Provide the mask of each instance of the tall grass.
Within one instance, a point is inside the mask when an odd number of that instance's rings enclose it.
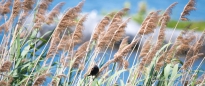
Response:
[[[58,4],[47,14],[47,10],[52,0],[41,0],[37,1],[33,0],[6,0],[8,1],[1,0],[0,5],[1,21],[5,22],[0,27],[2,38],[0,46],[1,47],[0,54],[0,86],[38,86],[42,85],[59,86],[105,86],[103,85],[111,86],[115,85],[126,86],[146,85],[149,86],[153,85],[160,86],[185,85],[189,85],[193,86],[198,85],[204,85],[204,74],[200,75],[202,71],[200,70],[204,58],[194,71],[192,68],[196,60],[204,55],[199,52],[203,45],[205,34],[205,29],[198,40],[197,35],[193,34],[195,30],[184,29],[174,42],[169,41],[168,43],[164,43],[166,34],[165,33],[167,25],[170,19],[171,12],[177,4],[176,2],[172,3],[162,14],[162,11],[154,11],[148,14],[142,23],[141,27],[132,40],[130,44],[128,41],[129,36],[126,36],[125,31],[128,21],[129,23],[130,18],[124,21],[123,16],[128,12],[129,8],[124,8],[117,12],[113,12],[105,16],[97,25],[87,43],[82,41],[84,27],[83,25],[89,14],[81,15],[81,10],[85,1],[81,1],[78,5],[65,11],[65,12],[61,18],[59,18],[60,10],[65,3],[63,2]],[[170,38],[171,40],[179,21],[188,21],[187,15],[189,15],[190,11],[195,10],[195,0],[190,0],[184,8],[183,12],[181,13],[180,18],[177,22]],[[46,32],[41,38],[36,35],[43,29],[42,26],[46,24],[48,25],[53,24],[57,24],[54,30]],[[153,34],[157,32],[156,27],[160,28],[156,44],[153,40]],[[98,73],[93,75],[91,73],[96,65],[99,67]],[[118,48],[117,52],[113,52],[117,42],[121,42]],[[183,53],[187,56],[183,62],[179,59]],[[136,54],[133,63],[129,62],[132,54]],[[32,21],[29,25],[29,27],[26,25],[28,20],[32,16],[34,17]],[[146,43],[141,41],[146,37]],[[75,29],[70,29],[75,26]],[[142,44],[142,49],[139,48]]]

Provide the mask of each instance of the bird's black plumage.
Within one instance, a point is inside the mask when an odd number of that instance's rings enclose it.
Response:
[[[96,76],[98,74],[99,70],[98,66],[96,64],[91,70],[90,74],[87,76]]]

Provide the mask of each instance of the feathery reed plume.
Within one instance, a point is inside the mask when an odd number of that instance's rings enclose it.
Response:
[[[84,70],[85,66],[83,65],[85,65],[82,61],[82,65],[81,63],[78,68],[80,71]]]
[[[27,33],[28,31],[27,30],[23,30],[20,35],[20,37],[21,39],[27,37],[25,36],[29,33]]]
[[[88,41],[84,43],[77,49],[77,50],[74,56],[74,58],[76,58],[80,60],[84,58],[82,57],[84,57],[86,53],[86,49],[88,45],[89,42]]]
[[[122,16],[126,14],[125,13],[130,9],[128,8],[123,8],[123,9],[116,13],[114,16],[108,29],[108,31],[113,29],[115,29],[111,27],[115,27],[120,25],[115,25],[121,23],[122,23]]]
[[[21,1],[19,0],[14,0],[13,8],[12,9],[12,13],[10,18],[12,19],[16,17],[17,15],[18,17],[19,12],[20,14],[21,6]]]
[[[146,56],[150,50],[151,48],[151,37],[147,39],[143,45],[139,56],[138,58],[142,58]]]
[[[32,10],[34,2],[34,0],[24,0],[22,3],[23,14],[19,17],[21,17],[19,21],[20,21],[21,25],[23,23],[26,16],[28,15],[30,10]]]
[[[119,65],[120,68],[122,64],[123,65],[124,62],[124,67],[127,68],[126,66],[130,64],[126,64],[128,63],[123,61],[127,61],[122,58],[124,57],[131,51],[133,46],[137,44],[140,39],[141,38],[138,38],[135,40],[130,44],[126,46],[121,50],[120,50],[116,53],[115,53],[114,57],[114,61],[119,63],[120,67]]]
[[[165,61],[166,63],[170,63],[172,58],[172,56],[173,58],[176,52],[177,47],[180,45],[180,41],[183,39],[182,32],[183,34],[183,30],[181,33],[177,38],[175,42],[172,46],[168,51],[166,56],[167,56]]]
[[[77,18],[78,14],[81,10],[82,7],[84,3],[84,1],[81,2],[76,6],[72,8],[69,9],[64,15],[60,21],[57,27],[56,26],[57,31],[63,32],[67,27],[75,26],[76,23],[75,20]]]
[[[63,37],[60,39],[60,37],[55,37],[56,40],[55,40],[56,41],[56,46],[58,44],[58,47],[57,48],[58,50],[67,50],[72,47],[73,48],[73,46],[70,46],[72,41],[71,35],[69,34],[69,35],[63,35]],[[58,42],[60,42],[59,45]],[[61,41],[60,40],[61,40]]]
[[[202,74],[202,80],[196,80],[198,69],[202,63],[202,61],[192,76],[192,66],[199,57],[202,57],[203,53],[199,53],[201,47],[203,48],[205,37],[205,30],[197,42],[191,43],[197,40],[193,31],[182,31],[170,48],[168,42],[164,47],[165,32],[168,21],[172,18],[170,16],[172,9],[176,6],[176,2],[170,5],[166,10],[163,15],[159,15],[159,11],[151,12],[143,22],[139,31],[131,43],[128,43],[128,38],[125,34],[125,29],[130,19],[123,21],[123,15],[129,10],[125,8],[113,14],[113,13],[106,15],[95,28],[90,41],[81,44],[83,35],[82,33],[84,29],[83,25],[87,17],[87,15],[80,16],[80,14],[84,1],[81,2],[76,6],[67,10],[62,16],[60,20],[49,38],[40,43],[41,39],[25,38],[23,31],[28,32],[26,27],[30,27],[30,24],[26,25],[25,21],[31,10],[32,10],[31,15],[34,11],[34,18],[31,26],[35,29],[29,29],[31,33],[36,31],[38,32],[44,23],[50,24],[54,23],[64,3],[60,3],[53,8],[47,16],[46,12],[52,0],[40,0],[40,2],[35,4],[37,8],[32,9],[32,6],[36,0],[8,0],[4,1],[0,2],[0,14],[5,17],[5,22],[0,28],[4,29],[2,41],[0,45],[0,86],[4,85],[8,86],[16,84],[38,86],[49,83],[45,79],[51,79],[50,85],[56,86],[61,85],[78,85],[82,80],[82,85],[95,85],[95,80],[101,80],[102,83],[96,83],[99,85],[103,85],[111,82],[111,84],[116,85],[115,83],[120,80],[121,76],[121,73],[128,73],[128,78],[122,77],[124,82],[126,79],[126,86],[134,86],[139,85],[140,80],[146,80],[142,84],[148,85],[155,84],[155,82],[150,81],[151,79],[158,80],[164,78],[171,79],[170,75],[176,75],[172,72],[177,72],[177,78],[172,79],[173,83],[167,85],[171,85],[177,83],[179,78],[184,85],[183,76],[187,74],[188,78],[187,80],[196,79],[194,80],[185,82],[185,85],[198,83],[203,84],[205,80]],[[128,69],[130,64],[128,60],[132,53],[130,51],[135,49],[133,48],[143,36],[153,34],[153,33],[158,25],[160,26],[158,37],[156,41],[152,44],[152,39],[147,39],[143,45],[139,57],[139,59],[135,58],[129,73],[123,71]],[[172,66],[179,60],[175,60],[184,52],[187,53],[188,60],[185,60],[184,64],[181,66],[182,72],[175,70],[177,66]],[[117,52],[113,55],[115,51],[104,51],[101,57],[101,50],[106,48],[106,50],[112,46],[112,50],[114,49],[114,44],[121,40],[122,41]],[[5,12],[2,14],[4,6],[8,1],[12,1],[13,6],[11,14],[5,14],[10,11]],[[103,58],[108,52],[109,60]],[[32,60],[36,60],[31,69],[29,64],[33,64]],[[23,8],[19,8],[21,1],[23,1]],[[91,77],[82,77],[82,73],[86,72],[84,76],[93,76]],[[13,19],[19,17],[18,23]],[[56,72],[56,74],[52,76],[51,72]],[[42,67],[37,66],[43,62]],[[185,18],[182,13],[180,18]],[[163,74],[165,69],[168,74]],[[169,66],[172,69],[166,70]],[[140,60],[135,64],[134,64],[136,60]],[[17,61],[17,63],[13,64],[13,61]],[[116,76],[113,80],[111,76]],[[11,16],[8,20],[7,16]],[[40,48],[40,56],[38,53]],[[59,57],[59,61],[55,60]],[[98,63],[95,63],[96,58]],[[189,8],[192,10],[196,8]],[[19,11],[21,13],[18,17]],[[101,65],[104,61],[106,63]],[[26,35],[30,35],[27,32]],[[49,41],[51,45],[48,45]],[[90,43],[92,47],[89,47]],[[154,63],[151,66],[150,63]],[[154,77],[161,76],[158,78]],[[10,6],[8,6],[9,11]],[[176,26],[177,27],[179,20]],[[75,45],[80,44],[79,46]],[[84,71],[85,69],[89,70]],[[46,67],[48,63],[48,67]]]
[[[106,15],[100,22],[97,26],[94,31],[94,33],[92,37],[92,40],[97,40],[99,38],[99,34],[104,31],[105,31],[105,27],[108,25],[111,18],[111,16],[113,13]]]
[[[36,14],[36,19],[35,17],[34,24],[35,22],[34,28],[40,28],[42,23],[43,22],[44,22],[46,18],[45,15],[47,9],[50,3],[51,3],[50,0],[42,0],[38,8],[38,10]]]
[[[156,53],[161,47],[163,44],[163,43],[165,36],[165,30],[167,22],[166,18],[165,18],[163,19],[162,20],[162,21],[159,34],[158,37],[157,43],[155,45],[152,49],[151,52],[149,49],[151,45],[147,46],[147,49],[142,51],[145,51],[145,54],[142,53],[142,55],[141,53],[142,59],[140,63],[138,68],[136,69],[141,70],[144,68],[145,64],[149,64],[152,60]],[[147,40],[148,41],[144,44],[149,43],[151,43]],[[147,51],[147,55],[146,53]]]
[[[192,53],[194,53],[194,49],[193,48],[195,47],[191,46],[190,47],[190,48],[187,53],[186,56],[186,60],[184,61],[186,61],[191,58],[194,54]]]
[[[114,37],[113,39],[113,34],[115,34],[115,33],[118,29],[119,28],[121,23],[122,23],[122,16],[130,9],[127,8],[125,8],[115,14],[112,20],[110,25],[109,25],[108,29],[102,39],[98,41],[97,45],[96,49],[97,47],[97,51],[100,51],[103,47],[107,45],[107,46],[111,46],[114,42],[109,43],[111,42],[109,41],[113,41]],[[123,27],[120,29],[124,29],[124,28],[126,25],[127,24],[122,24]],[[118,41],[120,40],[115,40]]]
[[[118,28],[119,26],[120,25],[117,25],[122,23],[122,16],[126,14],[126,12],[130,9],[128,8],[123,8],[123,9],[116,13],[113,18],[109,26],[108,31]]]
[[[55,17],[60,13],[60,9],[62,8],[65,3],[66,2],[61,2],[57,4],[48,15],[46,22],[48,24],[54,23],[53,22]]]
[[[40,86],[42,83],[43,85],[43,83],[46,79],[46,77],[51,75],[51,73],[48,73],[40,75],[36,80],[35,79],[34,86]]]
[[[155,70],[159,71],[160,69],[164,64],[165,58],[166,60],[167,51],[165,52],[161,55],[157,61],[155,68]]]
[[[136,69],[135,69],[133,74],[138,76],[138,74],[142,73],[144,69],[145,72],[146,68],[145,70],[145,64],[147,60],[146,56],[142,58],[139,64]]]
[[[12,62],[8,61],[5,61],[0,68],[0,72],[5,72],[9,71],[11,66],[12,66]]]
[[[182,13],[181,14],[180,20],[181,19],[183,21],[187,21],[189,19],[185,16],[189,15],[189,12],[193,10],[196,10],[196,8],[194,7],[196,3],[195,4],[195,0],[189,0],[189,1],[184,8]]]
[[[13,12],[12,11],[11,17],[8,19],[10,20],[8,20],[3,24],[0,26],[1,31],[3,29],[4,29],[6,33],[7,32],[8,32],[10,27],[12,24],[14,16],[12,16]],[[4,15],[10,12],[10,6],[12,2],[12,0],[7,0],[4,4],[1,10],[0,11],[1,15]],[[19,5],[18,4],[14,4],[13,11],[17,11],[15,7],[15,5]]]
[[[139,33],[139,35],[141,35],[146,34],[144,35],[151,33],[153,33],[155,28],[156,28],[158,22],[157,22],[159,18],[159,15],[158,15],[160,11],[155,11],[157,12],[151,12],[145,19],[142,23]]]
[[[129,17],[127,20],[120,24],[120,25],[114,33],[113,34],[115,35],[112,35],[112,40],[111,38],[110,45],[108,46],[112,47],[112,45],[116,42],[120,41],[125,35],[125,29],[127,25],[127,23],[130,19]],[[112,30],[109,31],[112,32]]]
[[[177,52],[176,50],[176,55],[179,55],[184,53],[185,52],[189,51],[190,47],[191,47],[190,43],[193,42],[194,39],[196,38],[194,34],[193,36],[193,32],[186,32],[181,34],[183,35],[182,39],[178,40],[181,42],[180,45],[176,48]]]
[[[203,44],[205,36],[205,30],[204,30],[199,40],[192,46],[190,46],[190,48],[186,55],[186,60],[190,59],[192,56],[198,54]]]
[[[33,8],[32,5],[34,4],[34,0],[24,0],[22,4],[23,4],[22,9],[23,7],[24,12],[28,12]]]
[[[172,58],[174,57],[177,46],[181,45],[178,43],[174,43],[176,44],[172,45],[171,49],[168,50],[167,56],[165,62],[167,63],[171,63]]]
[[[101,51],[105,46],[108,45],[111,40],[115,30],[114,29],[106,32],[107,32],[100,34],[104,36],[100,37],[100,40],[98,40],[98,42],[97,42],[97,47],[96,47],[97,51]],[[110,46],[111,44],[109,45]],[[116,27],[115,27],[116,28]],[[104,35],[103,34],[104,34]]]
[[[50,46],[46,57],[49,58],[54,55],[57,51],[56,46],[59,50],[58,43],[60,42],[60,38],[58,37],[53,37],[50,43],[51,45]],[[55,40],[54,41],[54,39],[55,39]],[[60,46],[60,45],[59,44],[59,46]]]
[[[83,56],[84,58],[87,52],[86,51],[86,50],[88,46],[89,42],[88,40],[87,42],[83,43],[77,50],[74,56],[74,61],[75,59],[73,66],[75,68],[79,68],[80,70],[84,69],[83,58],[84,60]],[[82,67],[82,68],[81,69],[81,67]]]
[[[4,80],[0,81],[0,86],[11,86],[12,80],[13,82],[13,77],[2,74],[0,74],[1,75],[2,75],[4,79],[5,77],[8,78],[6,82],[6,80],[4,81],[2,81]]]
[[[135,73],[140,73],[143,72],[139,70],[143,70],[145,66],[144,66],[148,58],[146,57],[148,56],[144,56],[143,58],[142,56],[142,59],[139,64],[138,68],[135,69]]]
[[[0,81],[0,86],[8,86],[8,83],[5,81]]]
[[[0,30],[3,30],[4,28],[5,32],[8,32],[9,28],[9,21],[6,21],[5,23],[0,26]]]
[[[194,50],[193,48],[194,52],[194,56],[195,54],[196,56],[197,52],[198,54],[201,49],[203,45],[205,38],[205,30],[204,30],[200,38],[194,46]]]
[[[129,62],[127,60],[123,59],[123,65],[124,69],[128,69],[129,65]]]
[[[205,54],[202,53],[198,53],[200,54],[197,54],[193,56],[187,61],[183,64],[182,69],[186,70],[186,69],[192,65],[193,65],[194,61],[200,57],[201,56]]]
[[[179,3],[175,2],[172,4],[166,9],[161,18],[159,21],[160,26],[161,25],[163,24],[161,24],[164,19],[167,23],[170,19],[170,14],[172,13],[172,9]]]
[[[97,42],[98,41],[99,43],[100,39],[101,41],[104,36],[106,32],[107,31],[102,31],[99,35]]]
[[[133,46],[137,43],[138,43],[138,42],[140,38],[139,38],[135,40],[130,44],[126,46],[121,49],[119,48],[118,52],[116,54],[115,52],[114,58],[108,61],[100,68],[99,73],[99,74],[103,72],[103,70],[105,70],[111,63],[118,62],[120,66],[123,65],[125,69],[127,69],[129,65],[129,63],[127,62],[128,61],[122,58],[127,55],[131,50]],[[124,38],[126,39],[122,39],[125,41],[127,41],[125,40],[129,37]]]
[[[10,12],[10,9],[9,9],[12,2],[12,0],[7,0],[3,5],[1,10],[0,13],[2,15],[6,14]]]
[[[114,31],[113,40],[112,41],[116,42],[121,40],[125,34],[125,29],[127,25],[128,21],[129,23],[130,18],[127,19],[127,20],[122,23],[121,24],[115,32]]]
[[[145,64],[147,64],[151,63],[151,62],[158,50],[162,47],[165,37],[165,32],[167,21],[164,17],[164,19],[162,21],[159,34],[158,37],[157,42],[154,47],[153,47],[151,51],[147,56],[146,58],[148,58]],[[169,16],[168,14],[167,16]]]
[[[42,0],[41,4],[39,6],[38,13],[44,15],[46,13],[46,9],[47,11],[49,4],[53,1],[46,0]]]
[[[15,17],[17,17],[21,10],[21,1],[19,0],[14,0],[12,11],[11,15],[9,19],[9,21],[8,19],[4,25],[6,25],[4,27],[6,32],[8,32],[10,27],[12,27],[12,24]]]
[[[86,20],[87,14],[85,15],[81,18],[77,24],[77,25],[73,34],[72,37],[73,44],[71,45],[74,45],[80,43],[81,41],[82,35],[83,37],[82,30],[84,29],[83,26],[83,22]]]
[[[97,43],[98,49],[100,50],[104,48],[104,45],[101,43],[101,45],[98,43],[100,42],[104,42],[105,44],[105,41],[100,41],[103,40],[104,37],[106,33],[106,31],[102,31],[104,32],[101,32],[98,38]]]
[[[4,28],[3,26],[0,26],[0,34]]]
[[[128,42],[129,36],[128,36],[124,38],[121,43],[119,47],[118,51],[121,51],[124,47],[128,45]]]
[[[57,52],[56,46],[57,48],[58,44],[59,43],[61,38],[60,39],[60,34],[64,32],[65,31],[67,27],[75,26],[76,23],[75,20],[77,17],[79,12],[80,12],[83,5],[84,1],[81,2],[76,6],[68,10],[64,15],[58,24],[55,31],[53,32],[52,37],[50,44],[50,46],[47,54],[47,58],[48,58]]]
[[[3,6],[4,5],[0,4],[0,14],[1,14]],[[4,16],[0,15],[0,20],[2,20],[2,17]]]
[[[86,20],[87,14],[83,16],[78,22],[76,26],[75,30],[72,34],[67,36],[65,35],[62,37],[64,38],[59,45],[60,45],[59,48],[59,49],[63,50],[64,49],[69,50],[67,49],[72,50],[75,45],[81,42],[82,37],[83,35],[82,30],[84,29],[83,26],[83,22]]]
[[[141,38],[138,38],[135,40],[130,44],[126,46],[121,50],[114,55],[115,62],[116,60],[117,62],[118,58],[121,58],[125,56],[131,51],[133,46],[137,44],[140,39]]]
[[[28,15],[30,10],[31,10],[34,3],[34,0],[24,0],[22,3],[22,5],[23,13],[21,14],[19,19],[18,22],[17,30],[19,30],[22,26],[25,21],[25,20]]]

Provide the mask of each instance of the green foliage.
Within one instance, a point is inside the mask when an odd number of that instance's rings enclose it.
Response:
[[[205,27],[205,21],[179,21],[179,22],[176,29],[183,29],[189,25],[190,23],[191,25],[191,27],[189,27],[198,31],[203,31]],[[146,17],[146,16],[148,13],[149,12],[146,8],[146,3],[145,2],[141,2],[139,5],[139,9],[137,13],[133,15],[132,14],[132,19],[138,23],[141,24]],[[176,24],[177,24],[177,20],[170,20],[167,25],[168,28],[175,28]]]
[[[191,24],[191,27],[190,28],[200,31],[203,31],[205,27],[205,23],[204,25],[205,21],[188,21],[184,22],[180,21],[177,27],[177,29],[183,29],[190,24]],[[170,22],[169,20],[167,27],[172,28],[174,28],[177,22],[176,20],[171,20]]]

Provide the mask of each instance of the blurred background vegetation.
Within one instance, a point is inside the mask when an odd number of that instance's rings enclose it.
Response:
[[[124,7],[128,7],[130,8],[130,12],[128,14],[129,18],[131,16],[133,20],[140,24],[149,12],[156,10],[160,10],[165,11],[165,10],[168,6],[174,2],[178,2],[178,4],[173,10],[173,12],[171,16],[171,20],[168,24],[167,27],[170,28],[174,28],[178,20],[179,16],[182,11],[184,6],[185,6],[188,1],[189,0],[106,0],[108,1],[100,0],[86,0],[85,5],[82,9],[82,12],[88,12],[95,11],[100,15],[105,15],[113,11],[119,11],[120,9]],[[189,28],[196,28],[197,31],[202,31],[205,27],[205,19],[204,14],[205,16],[205,10],[202,8],[204,8],[203,3],[205,3],[205,0],[197,0],[196,5],[196,10],[190,13],[190,14],[192,14],[187,17],[191,20],[187,22],[184,22],[180,21],[177,27],[177,29],[182,29],[186,27],[187,25],[191,24],[191,27]],[[66,4],[63,8],[63,10],[67,9],[67,8],[75,6],[77,3],[81,1],[82,0],[65,0]],[[54,5],[58,3],[62,0],[55,0],[51,3],[54,3],[50,6],[56,6]],[[181,9],[176,9],[179,8]]]
[[[132,19],[138,23],[142,24],[141,23],[143,22],[143,18],[144,20],[146,16],[151,10],[147,10],[147,4],[144,2],[140,2],[138,6],[139,6],[138,12],[135,13],[137,14],[132,15]],[[198,31],[203,31],[205,27],[205,21],[201,21],[201,20],[199,21],[185,21],[187,22],[183,21],[180,21],[177,27],[177,29],[182,29],[186,27],[187,25],[191,24],[191,27],[189,28],[194,28]],[[172,20],[174,19],[170,20],[167,26],[169,28],[174,28],[177,22],[177,20]],[[125,2],[124,6],[126,7],[130,7],[130,2]]]

